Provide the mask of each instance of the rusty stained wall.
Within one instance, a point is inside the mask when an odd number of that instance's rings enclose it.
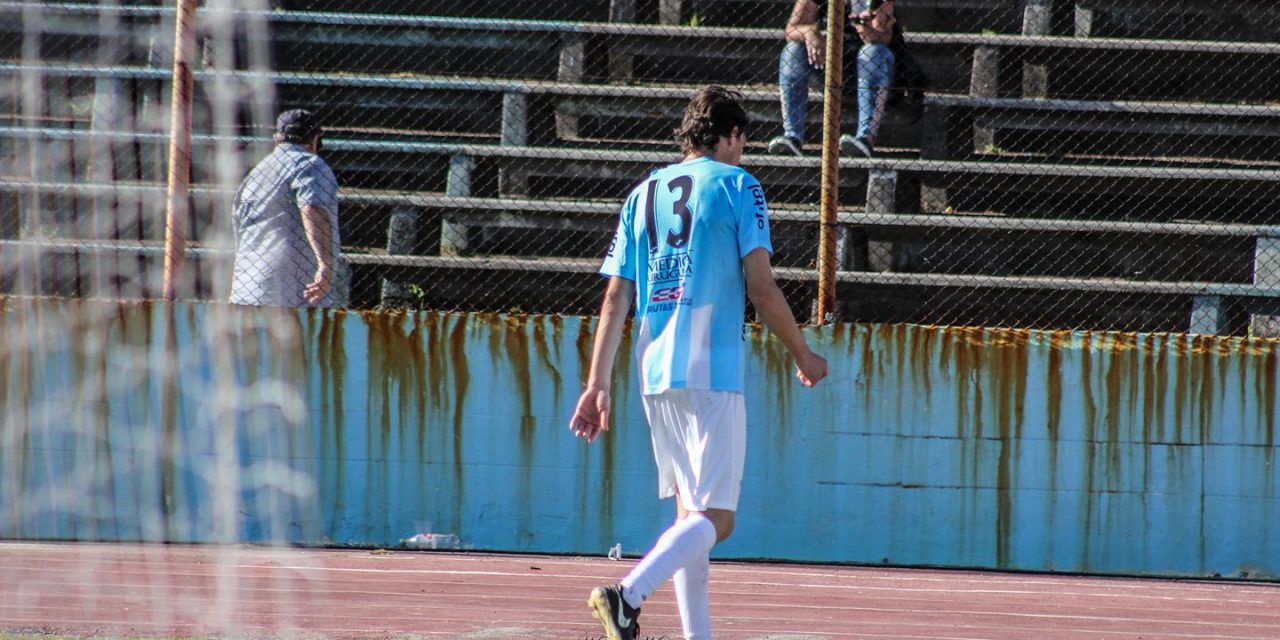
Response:
[[[592,320],[582,318],[248,310],[228,307],[5,300],[0,373],[0,536],[14,538],[288,542],[388,546],[420,530],[454,534],[476,549],[599,554],[618,541],[627,553],[642,553],[670,519],[672,506],[655,499],[656,481],[628,343],[618,365],[614,430],[591,447],[573,439],[565,427],[590,356]],[[1103,334],[845,324],[808,333],[830,362],[832,377],[814,390],[799,386],[783,347],[759,330],[748,335],[748,462],[737,534],[715,551],[717,557],[1144,574],[1280,578],[1275,427],[1276,342],[1174,335]]]

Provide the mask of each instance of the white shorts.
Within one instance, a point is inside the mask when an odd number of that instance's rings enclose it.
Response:
[[[703,511],[713,509],[736,511],[744,469],[746,442],[745,402],[742,394],[698,389],[673,389],[658,394],[643,396],[643,402],[650,429],[658,473],[658,492],[661,499],[678,494],[687,511]]]

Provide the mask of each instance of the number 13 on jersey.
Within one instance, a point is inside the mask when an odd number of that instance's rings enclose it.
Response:
[[[665,186],[674,199],[669,217],[665,215],[662,223],[668,230],[665,237],[666,244],[675,249],[682,249],[688,246],[692,231],[692,214],[687,205],[693,191],[694,181],[692,177],[687,175],[680,175],[667,182]],[[655,179],[648,182],[644,208],[648,245],[648,250],[652,254],[659,250],[659,221],[655,203],[660,181]]]

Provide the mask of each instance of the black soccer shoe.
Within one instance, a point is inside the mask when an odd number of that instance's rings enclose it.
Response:
[[[589,596],[588,604],[592,611],[592,615],[602,623],[609,640],[636,640],[639,632],[638,617],[641,609],[631,607],[623,597],[621,584],[596,587]]]

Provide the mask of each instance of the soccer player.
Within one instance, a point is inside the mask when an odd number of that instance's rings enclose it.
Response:
[[[641,604],[662,584],[673,577],[686,639],[711,638],[708,598],[709,553],[714,544],[727,538],[733,530],[745,457],[744,344],[744,292],[766,324],[796,358],[798,380],[811,387],[827,375],[827,361],[811,351],[773,277],[767,205],[760,183],[739,165],[743,151],[747,118],[738,92],[708,86],[691,99],[676,137],[684,152],[684,160],[654,172],[627,197],[601,273],[609,279],[596,332],[589,378],[569,425],[574,434],[592,443],[608,426],[612,370],[632,299],[636,300],[636,347],[645,409],[658,469],[660,498],[676,497],[677,518],[622,583],[594,589],[587,600],[611,640],[635,639]]]

